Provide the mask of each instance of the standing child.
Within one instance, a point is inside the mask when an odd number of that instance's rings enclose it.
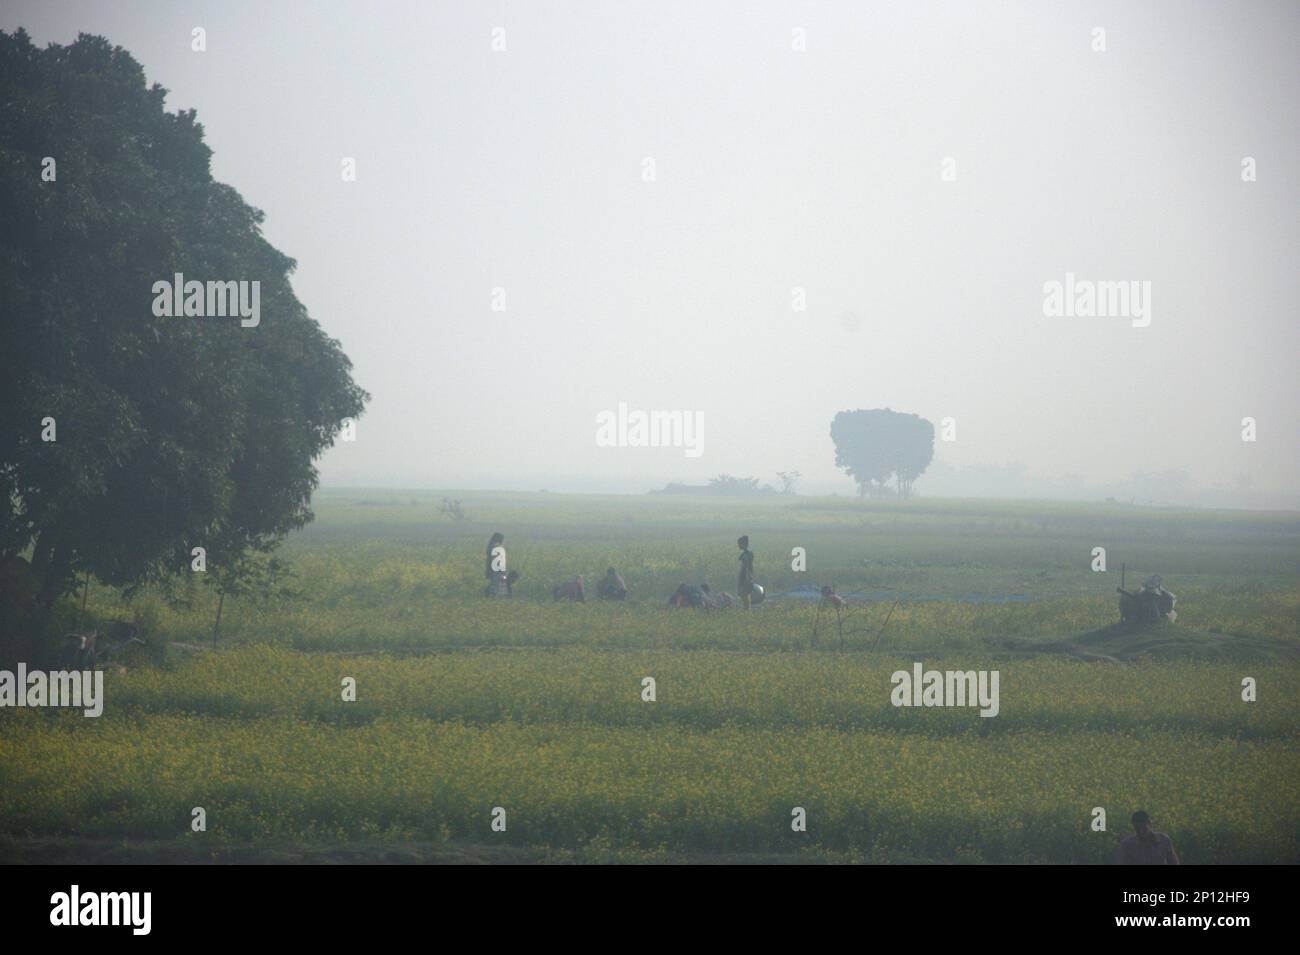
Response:
[[[741,553],[739,557],[740,567],[738,578],[738,594],[745,610],[751,609],[751,599],[753,587],[753,555],[749,548],[749,539],[746,534],[737,539]]]

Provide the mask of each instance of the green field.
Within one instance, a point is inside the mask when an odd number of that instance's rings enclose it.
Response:
[[[211,649],[216,598],[203,586],[182,587],[179,605],[147,592],[129,601],[92,586],[90,616],[138,621],[152,644],[124,669],[109,669],[103,717],[27,709],[0,712],[0,858],[134,860],[761,861],[1098,862],[1108,859],[1135,808],[1147,808],[1190,863],[1300,862],[1300,515],[1012,502],[867,501],[800,497],[748,500],[463,493],[466,521],[438,515],[439,493],[337,491],[317,494],[317,520],[285,545],[296,594],[270,601],[227,600],[219,643]],[[998,669],[1000,714],[982,719],[975,709],[892,707],[890,674],[917,661],[938,669]],[[737,535],[751,535],[758,580],[775,596],[751,613],[665,609],[666,596],[683,580],[734,591]],[[1113,628],[1121,561],[1131,584],[1156,572],[1178,596],[1179,623],[1133,634]],[[556,605],[549,588],[574,572],[594,577],[616,565],[632,590],[627,604]],[[511,565],[524,576],[509,602],[481,598],[483,549],[492,530],[506,533]],[[840,640],[833,618],[786,592],[833,581],[840,592],[862,594]],[[1090,571],[1095,546],[1106,547],[1110,573]],[[1106,808],[1109,832],[1090,830],[1093,807]],[[192,807],[205,807],[207,832],[190,832]],[[807,550],[808,572],[791,571],[791,548]],[[1241,701],[1242,678],[1257,680],[1258,702]],[[792,808],[806,809],[807,832],[791,831]],[[356,679],[357,701],[341,700],[343,678]],[[642,678],[654,677],[658,699],[642,701]],[[494,806],[506,809],[506,831],[491,830]]]

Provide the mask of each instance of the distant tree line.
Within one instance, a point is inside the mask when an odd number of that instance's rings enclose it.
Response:
[[[796,486],[801,474],[797,471],[777,473],[778,480],[781,485],[779,489],[768,483],[760,485],[759,479],[752,477],[737,477],[724,473],[711,478],[707,485],[691,485],[680,483],[670,483],[660,490],[650,492],[656,494],[678,494],[709,495],[733,497],[745,497],[779,495],[794,495]]]
[[[918,415],[885,408],[848,410],[837,413],[831,423],[830,434],[835,446],[835,464],[847,472],[857,483],[860,496],[895,495],[903,499],[911,497],[916,479],[922,475],[933,461],[935,431],[933,423]],[[751,497],[783,494],[792,495],[801,476],[798,471],[778,472],[780,489],[751,477],[736,477],[725,473],[712,478],[706,486],[672,483],[655,493]]]

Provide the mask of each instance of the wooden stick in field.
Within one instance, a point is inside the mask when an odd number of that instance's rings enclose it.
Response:
[[[872,646],[872,652],[875,651],[879,643],[880,639],[898,604],[901,599],[901,595],[895,599],[885,620],[877,634]]]

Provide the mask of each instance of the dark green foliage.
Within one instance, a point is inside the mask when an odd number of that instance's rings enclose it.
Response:
[[[333,442],[343,419],[361,414],[367,395],[351,381],[349,360],[298,302],[288,281],[295,264],[261,237],[262,214],[209,174],[210,153],[193,111],[165,113],[163,88],[146,86],[142,67],[128,53],[100,37],[82,35],[70,46],[35,47],[22,31],[0,35],[0,331],[0,558],[31,549],[43,605],[69,590],[76,575],[85,570],[107,584],[126,587],[188,571],[191,547],[205,546],[211,567],[232,566],[246,550],[262,551],[310,519],[310,496],[318,481],[313,460]],[[261,322],[242,328],[238,317],[154,317],[152,284],[179,274],[202,281],[261,281]],[[42,181],[43,157],[57,161],[57,180]],[[42,441],[42,419],[56,421],[57,441]]]

